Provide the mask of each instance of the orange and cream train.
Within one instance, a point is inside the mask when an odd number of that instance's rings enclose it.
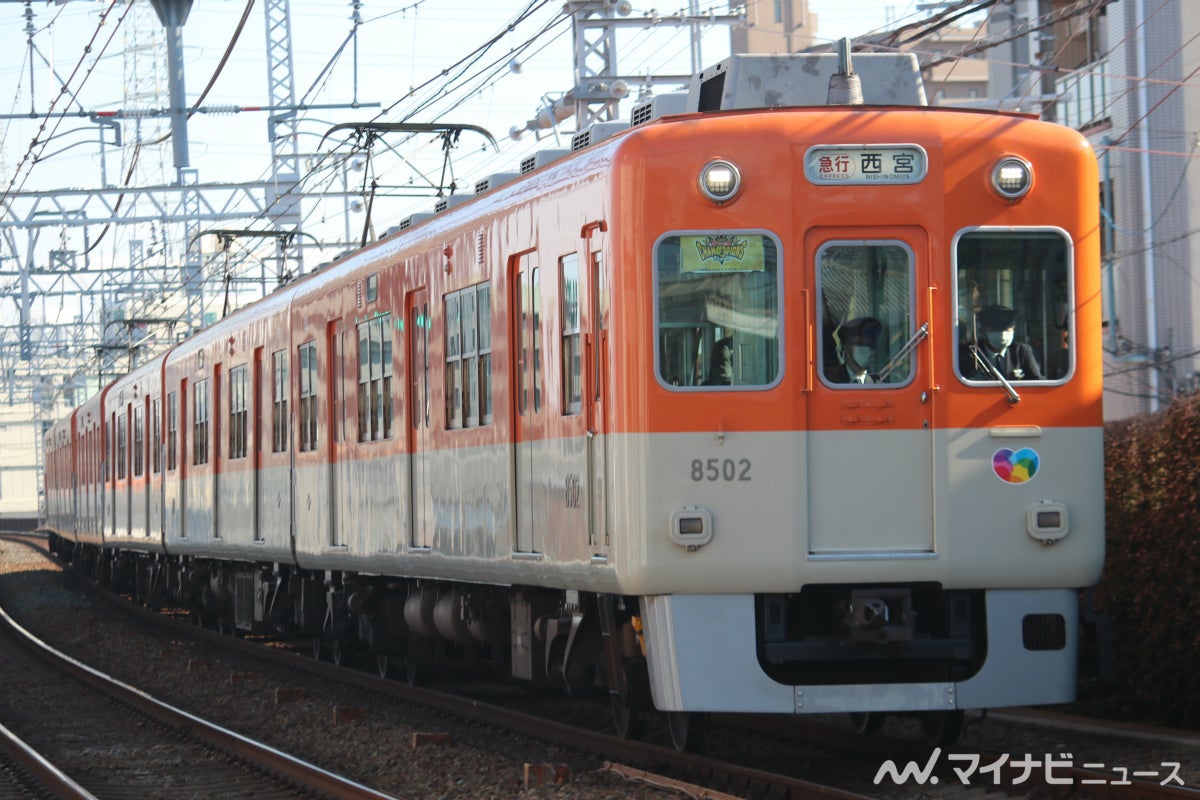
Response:
[[[666,713],[677,745],[694,745],[705,712],[822,713],[929,712],[925,719],[952,728],[963,709],[1071,701],[1080,631],[1077,590],[1097,582],[1103,562],[1100,247],[1095,154],[1077,132],[1024,115],[929,108],[910,57],[859,56],[865,104],[822,105],[834,57],[735,57],[696,77],[687,96],[659,98],[635,109],[635,124],[604,123],[575,135],[575,149],[530,156],[520,175],[499,175],[373,243],[225,318],[104,388],[47,434],[47,524],[57,550],[147,602],[186,603],[200,619],[233,630],[272,628],[312,638],[337,658],[364,653],[417,679],[446,658],[483,662],[517,678],[609,692],[620,732],[638,735],[651,709]]]

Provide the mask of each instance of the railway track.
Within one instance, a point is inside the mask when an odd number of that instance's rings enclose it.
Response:
[[[160,702],[52,649],[19,625],[0,608],[0,678],[8,690],[0,701],[0,716],[8,729],[28,746],[21,763],[52,795],[65,797],[134,798],[254,797],[259,799],[328,797],[384,800],[390,796],[324,771]],[[43,768],[29,766],[39,755]]]
[[[52,800],[96,800],[95,796],[76,783],[5,727],[0,726],[0,800]]]

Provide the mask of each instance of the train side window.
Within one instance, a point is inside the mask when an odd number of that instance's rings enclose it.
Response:
[[[448,429],[477,426],[492,422],[491,373],[491,329],[490,289],[487,283],[481,283],[445,295],[446,355],[446,418]]]
[[[288,447],[288,402],[287,398],[288,390],[288,368],[287,353],[284,349],[273,353],[272,448],[273,453],[286,452]]]
[[[133,476],[138,477],[142,476],[144,471],[145,426],[144,410],[140,405],[133,408]]]
[[[446,424],[448,428],[459,428],[463,426],[462,403],[461,334],[461,320],[459,302],[459,294],[455,291],[444,298],[446,355],[445,382]]]
[[[581,341],[579,260],[575,253],[560,258],[560,280],[562,348],[562,407],[565,415],[579,414],[582,407],[582,385],[581,376],[582,362]]]
[[[698,387],[767,388],[777,383],[781,376],[779,242],[766,233],[720,231],[662,236],[654,249],[657,341],[656,358],[659,381],[670,388]]]
[[[300,439],[299,450],[303,452],[315,450],[317,446],[317,416],[318,412],[317,395],[318,388],[316,342],[311,341],[300,345],[298,349],[299,361],[299,382],[300,386],[299,401],[299,433]]]
[[[167,470],[174,471],[177,467],[178,418],[178,396],[176,392],[170,392],[167,396],[167,440],[166,444]]]
[[[820,308],[818,313],[821,333],[818,356],[823,381],[834,386],[846,388],[908,382],[913,374],[912,351],[904,349],[912,334],[912,276],[914,265],[912,251],[900,242],[842,241],[823,244],[817,255]]]
[[[150,427],[151,425],[151,468],[153,475],[161,472],[162,465],[161,461],[162,439],[162,411],[160,398],[152,399]]]
[[[244,458],[247,453],[247,425],[248,417],[247,376],[248,372],[246,364],[230,369],[229,376],[229,389],[230,393],[229,404],[229,456],[230,460]]]
[[[392,415],[391,385],[393,376],[391,314],[385,313],[358,324],[359,352],[358,408],[359,412],[359,441],[374,441],[391,437]]]
[[[208,380],[202,380],[194,383],[193,424],[193,465],[202,465],[208,463],[208,429],[209,425],[208,406]]]
[[[117,465],[116,474],[116,478],[119,480],[125,479],[127,472],[127,463],[126,459],[127,451],[127,421],[125,413],[117,416],[116,435],[116,440],[115,444],[116,452],[115,456]]]
[[[479,346],[479,360],[478,369],[480,424],[492,423],[493,415],[491,380],[491,325],[490,288],[487,283],[477,285],[476,304],[479,320],[478,330]]]
[[[1010,381],[1061,381],[1069,378],[1073,363],[1072,337],[1074,288],[1072,283],[1073,253],[1069,235],[1058,229],[976,229],[960,233],[953,245],[957,304],[957,371],[964,382],[998,385],[997,373]]]

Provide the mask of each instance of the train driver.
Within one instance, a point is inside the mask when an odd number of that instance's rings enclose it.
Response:
[[[833,333],[838,364],[827,370],[826,376],[831,382],[868,384],[876,382],[868,370],[875,356],[881,337],[883,326],[879,319],[872,317],[861,317],[842,323]]]
[[[968,378],[976,380],[993,380],[994,376],[990,369],[980,361],[985,360],[1007,380],[1043,380],[1044,376],[1031,346],[1026,343],[1014,341],[1016,312],[1013,308],[1000,305],[989,305],[976,314],[979,325],[979,344],[970,348],[962,367]]]

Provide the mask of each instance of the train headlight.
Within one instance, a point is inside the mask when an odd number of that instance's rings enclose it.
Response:
[[[1015,201],[1024,197],[1032,187],[1032,166],[1025,160],[1011,155],[1000,160],[993,169],[991,179],[993,189],[1002,197],[1010,201]]]
[[[737,195],[741,187],[741,178],[740,173],[736,166],[727,160],[714,160],[706,164],[699,175],[699,187],[702,193],[709,199],[717,203],[722,204],[731,200]]]

